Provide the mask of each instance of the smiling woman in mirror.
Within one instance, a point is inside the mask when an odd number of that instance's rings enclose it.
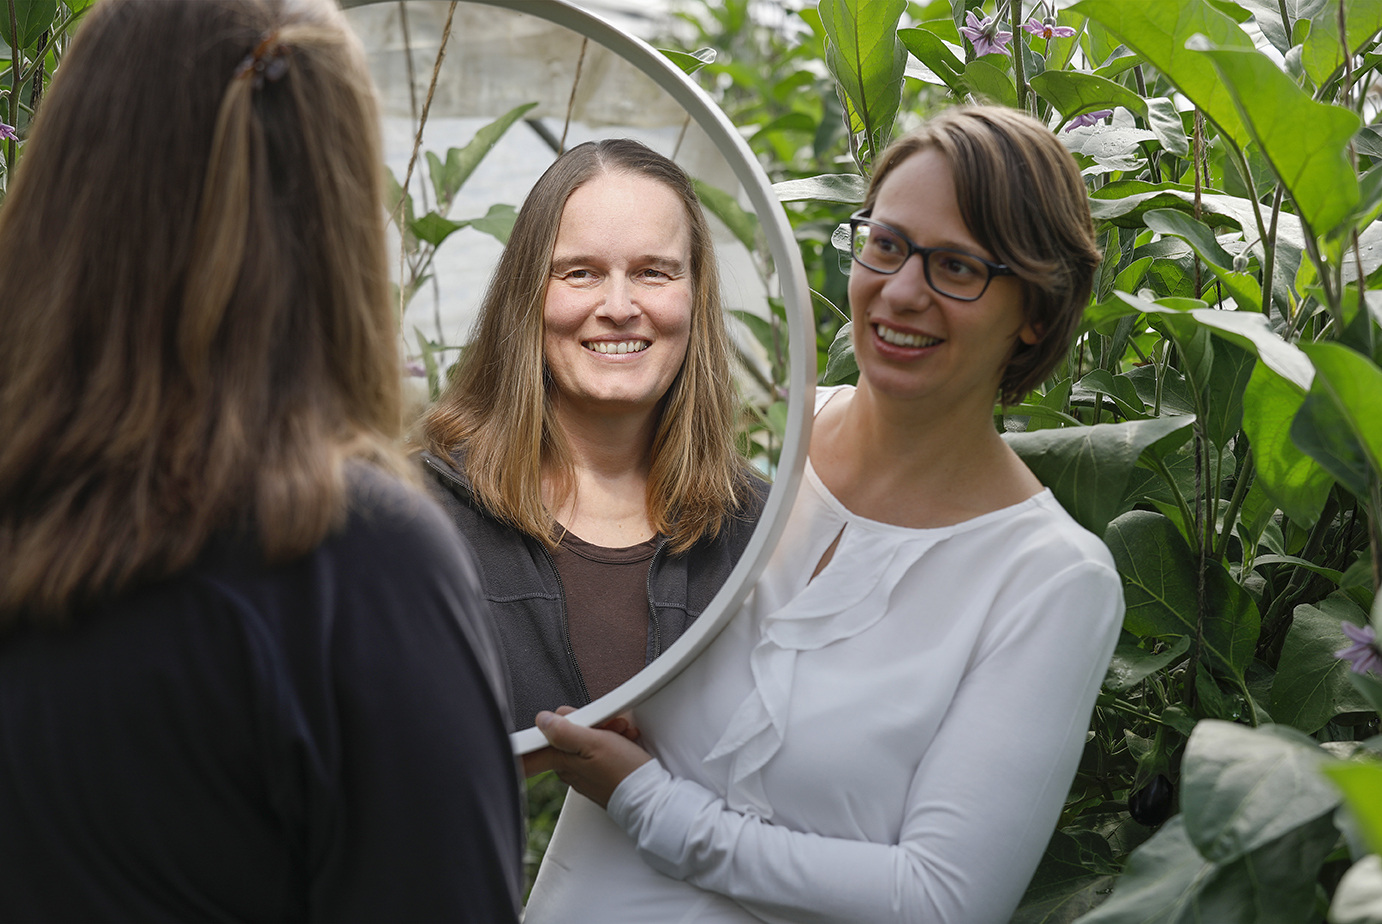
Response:
[[[582,144],[557,159],[528,195],[491,281],[470,343],[439,402],[425,415],[421,433],[434,493],[477,552],[510,672],[515,726],[530,726],[539,710],[583,705],[615,688],[659,655],[705,610],[748,542],[767,490],[734,448],[736,406],[716,263],[709,230],[690,181],[678,165],[637,142],[617,139]]]

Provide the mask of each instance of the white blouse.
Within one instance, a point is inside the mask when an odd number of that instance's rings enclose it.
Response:
[[[781,542],[739,614],[698,659],[635,712],[645,745],[656,758],[622,781],[605,812],[574,792],[569,795],[530,899],[524,922],[895,921],[1004,922],[1014,910],[1049,840],[1086,739],[1090,714],[1121,626],[1123,603],[1119,577],[1105,545],[1072,520],[1048,492],[956,525],[933,529],[904,528],[856,516],[831,495],[810,464]],[[811,572],[838,534],[841,540],[827,567],[813,579]],[[818,408],[836,391],[821,389]]]

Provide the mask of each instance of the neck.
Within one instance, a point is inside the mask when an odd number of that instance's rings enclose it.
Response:
[[[646,494],[652,444],[657,422],[654,412],[631,415],[596,415],[576,413],[557,404],[555,418],[565,439],[571,467],[567,473],[544,461],[542,485],[544,502],[557,521],[582,539],[597,545],[619,549],[645,541],[656,533],[648,519]]]
[[[1040,491],[1042,487],[997,433],[992,418],[993,403],[973,401],[941,408],[925,401],[902,401],[874,392],[863,379],[847,403],[831,408],[846,395],[829,403],[817,419],[810,454],[818,475],[845,506],[859,515],[889,523],[920,528],[951,525],[1021,501]]]

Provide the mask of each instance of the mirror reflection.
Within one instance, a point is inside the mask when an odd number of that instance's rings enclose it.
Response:
[[[768,261],[713,217],[735,207],[733,173],[693,121],[651,79],[590,41],[544,21],[493,7],[458,6],[448,33],[445,4],[387,4],[350,11],[369,48],[384,102],[391,169],[399,185],[401,312],[409,349],[431,402],[417,431],[433,492],[476,552],[509,668],[515,728],[529,727],[538,710],[584,705],[614,689],[663,653],[707,607],[750,540],[768,487],[740,448],[758,454],[760,471],[770,470],[771,430],[745,428],[742,397],[772,400],[770,356],[724,309],[746,310],[767,330]],[[717,205],[709,219],[698,201],[697,188]],[[531,193],[518,184],[540,172]]]

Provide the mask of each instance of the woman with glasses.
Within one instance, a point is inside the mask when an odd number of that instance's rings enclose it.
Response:
[[[384,920],[517,921],[522,875],[522,802],[508,736],[503,679],[472,561],[400,447],[400,373],[388,281],[377,104],[363,49],[333,0],[102,0],[89,11],[40,109],[0,220],[0,921]]]
[[[582,795],[569,797],[526,913],[525,921],[1008,921],[1048,841],[1081,753],[1091,710],[1122,621],[1121,584],[1107,549],[1067,515],[1000,437],[993,423],[995,400],[1011,404],[1046,378],[1066,353],[1099,260],[1083,182],[1071,157],[1045,125],[999,107],[947,111],[881,155],[862,210],[851,220],[854,264],[849,286],[859,385],[819,391],[806,478],[780,545],[744,608],[700,659],[635,712],[642,743],[543,713],[537,721],[554,746],[538,755]]]

